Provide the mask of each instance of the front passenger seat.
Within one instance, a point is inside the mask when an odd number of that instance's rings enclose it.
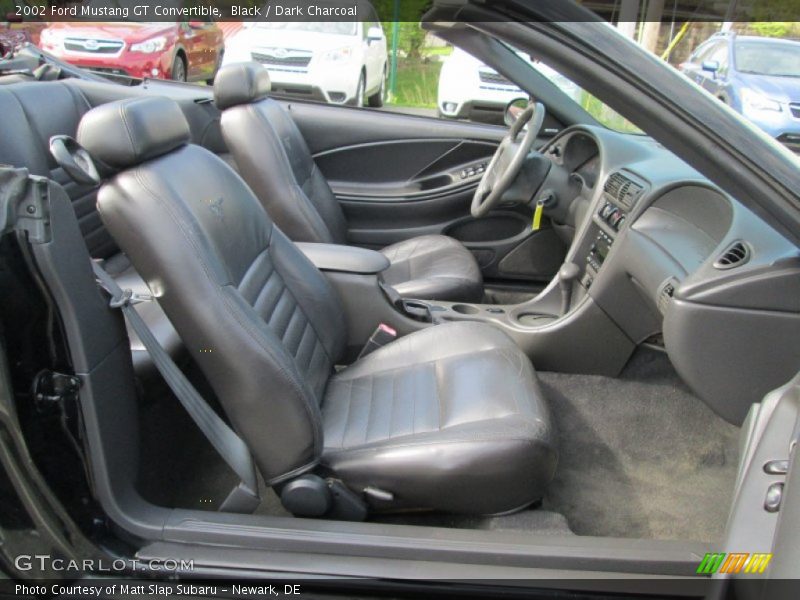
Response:
[[[223,112],[221,124],[223,135],[241,174],[256,194],[274,221],[294,242],[346,244],[347,226],[344,213],[326,180],[319,170],[300,131],[290,115],[278,102],[267,97],[271,87],[268,72],[257,62],[233,64],[222,68],[215,77],[214,92],[216,105]],[[390,245],[381,251],[390,260],[390,265],[383,275],[384,282],[392,287],[403,297],[423,299],[480,302],[483,296],[482,274],[474,257],[458,240],[442,235],[424,235]]]
[[[333,370],[342,360],[347,341],[342,306],[328,280],[273,223],[244,181],[223,160],[201,147],[190,144],[190,129],[178,105],[168,98],[140,97],[98,106],[83,116],[77,139],[91,155],[117,171],[99,190],[98,208],[105,225],[147,282],[214,390],[232,424],[245,441],[268,485],[279,486],[310,472],[338,480],[378,509],[421,508],[481,514],[514,510],[540,499],[554,472],[556,457],[554,432],[531,362],[507,335],[487,323],[454,323],[432,326],[392,342],[346,368]]]

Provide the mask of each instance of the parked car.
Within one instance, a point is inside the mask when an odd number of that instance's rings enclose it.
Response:
[[[334,104],[368,105],[374,107],[382,106],[385,98],[387,67],[388,61],[385,36],[379,22],[266,22],[250,23],[227,40],[224,64],[255,60],[268,69],[274,93],[303,97]]]
[[[222,61],[224,45],[222,32],[215,23],[204,21],[187,21],[176,23],[105,23],[63,22],[53,23],[41,32],[40,47],[67,62],[87,69],[126,77],[168,79],[179,81],[212,81]]]
[[[448,118],[464,119],[502,124],[506,105],[515,99],[525,95],[519,87],[504,76],[463,50],[455,48],[451,54],[445,58],[440,73],[438,89],[438,114]],[[516,53],[551,81],[576,102],[581,94],[580,88],[563,76],[543,63],[531,61],[524,53]]]
[[[699,46],[686,62],[680,65],[680,70],[718,98],[794,151],[800,152],[800,42],[782,39],[742,36],[731,33],[721,33],[713,36]]]

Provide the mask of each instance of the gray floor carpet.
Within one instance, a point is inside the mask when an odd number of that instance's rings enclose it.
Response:
[[[620,378],[539,372],[559,434],[560,456],[556,475],[542,507],[565,515],[572,530],[579,535],[714,541],[722,535],[728,511],[738,462],[738,429],[719,418],[687,389],[674,371],[665,355],[651,351],[641,351],[631,361]]]

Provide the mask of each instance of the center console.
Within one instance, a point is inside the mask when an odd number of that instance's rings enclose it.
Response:
[[[592,215],[592,221],[589,233],[590,244],[584,260],[585,264],[585,271],[580,283],[587,291],[591,286],[608,256],[618,233],[629,218],[637,203],[646,190],[646,183],[630,173],[617,171],[609,176],[604,184],[603,195],[596,213]]]
[[[323,271],[342,299],[350,344],[349,353],[354,359],[376,330],[377,324],[386,324],[401,337],[424,328],[452,322],[480,322],[498,327],[511,337],[539,368],[546,370],[615,375],[624,365],[635,345],[601,307],[594,295],[608,286],[615,269],[603,265],[611,259],[616,239],[638,215],[637,210],[649,188],[647,182],[628,170],[617,170],[608,176],[586,224],[582,226],[566,261],[555,278],[538,294],[520,304],[502,305],[404,298],[383,282],[382,273],[389,265],[383,254],[358,248],[317,244],[299,244],[300,249]]]

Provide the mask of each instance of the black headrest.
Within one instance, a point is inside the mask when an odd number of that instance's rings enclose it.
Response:
[[[150,97],[132,98],[101,105],[87,112],[80,121],[77,133],[77,141],[94,158],[116,169],[124,169],[164,154],[189,142],[190,138],[190,128],[182,111],[174,100],[164,97]]]
[[[223,110],[236,105],[250,103],[264,98],[271,91],[271,84],[268,72],[263,66],[256,62],[242,62],[228,65],[220,69],[214,79],[214,97],[217,108]]]

